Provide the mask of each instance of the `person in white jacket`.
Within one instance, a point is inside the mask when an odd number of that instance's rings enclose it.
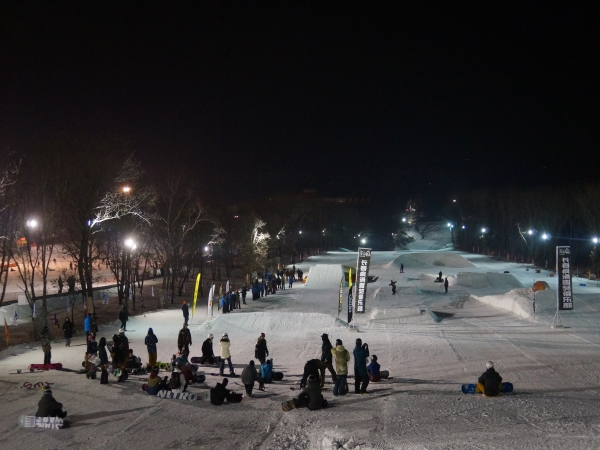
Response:
[[[235,375],[233,366],[231,361],[230,346],[230,342],[227,333],[224,333],[219,343],[220,347],[221,364],[220,367],[220,376],[223,376],[224,367],[225,365],[225,361],[227,360],[230,372],[230,376]]]

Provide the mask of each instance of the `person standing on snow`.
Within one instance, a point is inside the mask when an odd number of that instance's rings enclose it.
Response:
[[[404,273],[404,268],[403,263],[401,263],[400,268],[400,273]]]
[[[100,359],[100,365],[101,373],[100,384],[108,384],[108,373],[107,368],[109,363],[107,351],[106,349],[107,345],[106,338],[102,337],[99,342],[98,351],[98,356]]]
[[[128,320],[128,316],[129,316],[125,305],[124,304],[119,312],[119,319],[121,322],[121,327],[125,332],[126,330],[126,323]],[[90,316],[90,322],[91,320],[91,313]]]
[[[252,391],[255,383],[258,379],[258,375],[255,366],[254,360],[250,360],[249,364],[243,369],[241,376],[241,380],[245,387],[246,393],[250,396],[252,396]]]
[[[241,291],[242,299],[243,304],[246,305],[246,297],[248,289],[247,289],[245,285],[244,285]]]
[[[444,283],[444,285],[445,293],[449,292],[448,291],[448,285],[449,287],[448,277],[446,277]]]
[[[73,324],[68,317],[66,317],[62,327],[65,339],[65,346],[70,347],[71,340],[73,332]]]
[[[207,337],[207,339],[203,342],[202,347],[202,359],[203,357],[202,364],[210,363],[208,364],[214,364],[215,360],[213,348],[213,340],[214,336],[211,332]]]
[[[335,358],[336,364],[337,380],[332,391],[334,396],[342,395],[346,395],[347,378],[348,370],[348,363],[350,360],[350,355],[343,345],[342,340],[337,339],[335,348],[331,350],[331,355]]]
[[[500,393],[502,386],[502,377],[495,371],[494,364],[491,360],[486,363],[486,371],[479,377],[478,382],[476,386],[476,393],[483,393],[487,396],[496,396]]]
[[[255,359],[258,359],[260,361],[261,365],[265,363],[266,358],[269,354],[267,346],[267,342],[265,338],[265,333],[261,333],[259,338],[255,347]]]
[[[396,281],[391,280],[390,284],[388,285],[392,287],[392,292],[394,296],[396,292]]]
[[[182,307],[182,311],[185,323],[187,326],[189,319],[189,309],[186,301],[184,299]]]
[[[184,323],[183,326],[178,335],[178,348],[180,353],[185,356],[189,355],[189,348],[192,344],[192,339],[191,334],[187,326],[187,323]]]
[[[44,326],[41,333],[41,341],[42,349],[44,353],[44,364],[47,365],[51,364],[51,346],[49,334],[49,330],[47,325]]]
[[[84,331],[86,335],[86,341],[92,331],[92,314],[90,313],[89,312],[84,320]]]
[[[369,355],[368,343],[362,344],[362,340],[360,338],[356,340],[356,345],[353,351],[354,361],[355,387],[355,393],[359,393],[366,394],[369,381],[366,362]],[[360,385],[362,380],[362,386]]]
[[[158,338],[154,333],[152,328],[149,328],[147,335],[144,342],[147,347],[148,357],[148,370],[149,370],[156,365],[157,357],[157,348]]]
[[[223,376],[224,367],[226,362],[227,360],[231,376],[235,375],[234,370],[231,359],[230,348],[230,341],[227,333],[224,333],[219,343],[220,347],[221,364],[220,367],[220,376]]]
[[[328,334],[324,334],[321,336],[323,341],[322,348],[321,360],[325,366],[326,370],[327,368],[331,374],[333,383],[337,382],[337,376],[332,363],[332,351],[333,347],[329,339]],[[322,381],[324,384],[324,379]]]

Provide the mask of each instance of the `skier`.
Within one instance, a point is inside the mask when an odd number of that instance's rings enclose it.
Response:
[[[444,283],[444,285],[445,293],[449,292],[448,291],[448,288],[449,284],[448,279],[446,276]]]
[[[73,332],[73,324],[68,317],[66,317],[62,327],[66,343],[65,346],[70,347],[71,340]]]
[[[86,339],[92,331],[92,316],[89,312],[84,320],[84,330],[86,335]]]
[[[49,387],[45,387],[42,397],[38,404],[38,410],[35,415],[37,417],[58,417],[64,419],[67,415],[67,411],[62,411],[62,404],[58,402],[54,399],[52,395],[52,391]]]
[[[388,285],[392,287],[392,292],[394,296],[396,292],[396,281],[391,280],[391,283]]]
[[[260,361],[261,365],[265,363],[266,358],[269,354],[267,346],[267,342],[265,338],[265,333],[261,333],[259,338],[255,347],[255,359],[258,359]]]
[[[347,377],[348,369],[347,365],[350,360],[350,355],[343,345],[342,340],[338,339],[336,341],[336,347],[331,350],[331,353],[336,361],[337,380],[332,391],[334,396],[342,395],[346,395]]]
[[[105,337],[102,337],[99,342],[98,353],[100,360],[101,375],[100,384],[108,384],[108,373],[107,369],[108,363],[108,355],[106,349],[107,343]]]
[[[49,330],[47,324],[42,328],[41,337],[41,341],[42,349],[44,353],[44,364],[47,365],[51,364],[51,346],[49,334]]]
[[[207,337],[207,339],[203,342],[202,347],[202,358],[201,363],[205,364],[207,363],[214,364],[215,360],[213,348],[213,340],[214,336],[211,332]]]
[[[333,383],[337,382],[337,376],[332,363],[332,352],[333,347],[328,337],[328,334],[324,334],[321,336],[323,341],[322,348],[321,360],[324,364],[326,369],[328,369],[331,374]],[[324,384],[324,379],[322,381]]]
[[[367,367],[367,371],[371,382],[378,382],[381,380],[380,375],[380,366],[377,361],[378,357],[374,354],[371,358],[371,362]]]
[[[148,357],[148,369],[150,369],[156,365],[157,355],[157,348],[158,338],[154,333],[152,328],[149,327],[147,335],[144,342],[147,347]]]
[[[186,325],[188,324],[189,316],[189,309],[187,305],[187,303],[184,299],[183,304],[181,309],[182,309],[184,320]]]
[[[362,340],[360,338],[356,340],[356,345],[353,351],[354,361],[355,387],[355,393],[366,394],[369,381],[366,362],[369,355],[368,343],[362,344]],[[362,386],[360,385],[362,380]]]
[[[476,393],[483,393],[487,396],[498,396],[502,387],[502,377],[495,371],[494,364],[491,360],[486,363],[486,371],[479,377],[478,382],[476,386]]]
[[[189,348],[192,344],[192,339],[191,334],[187,326],[187,323],[183,323],[183,328],[179,331],[178,340],[178,348],[180,352],[186,356],[189,355]]]
[[[300,384],[301,389],[305,389],[307,380],[311,375],[319,382],[321,389],[324,385],[325,377],[325,364],[321,360],[317,359],[311,359],[305,364],[302,378]]]
[[[235,375],[234,370],[231,359],[230,348],[230,341],[227,333],[224,333],[219,343],[220,347],[221,364],[220,367],[220,376],[223,376],[223,372],[225,364],[227,360],[231,376]]]
[[[123,305],[119,313],[119,319],[121,322],[121,327],[125,332],[126,330],[126,323],[128,320],[128,313],[125,305]]]
[[[250,396],[252,396],[252,391],[254,386],[254,382],[258,380],[258,375],[255,366],[254,360],[250,360],[249,364],[243,369],[241,376],[241,380],[245,387],[246,393]]]

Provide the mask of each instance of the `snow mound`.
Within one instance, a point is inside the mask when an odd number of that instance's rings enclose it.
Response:
[[[500,289],[508,291],[513,289],[522,288],[522,284],[511,274],[497,273],[483,273],[461,272],[457,274],[457,285],[459,286],[478,289],[479,288],[491,288]]]
[[[343,274],[341,265],[337,264],[318,264],[311,268],[305,285],[310,288],[325,289],[339,287],[340,280]]]
[[[393,262],[395,266],[400,267],[401,262],[405,268],[410,268],[428,266],[432,266],[460,268],[473,267],[475,266],[463,257],[455,253],[447,252],[434,252],[430,253],[409,253],[398,257]]]
[[[472,295],[471,297],[477,300],[492,306],[510,311],[522,317],[531,318],[533,312],[531,306],[531,302],[527,295],[528,289],[514,289],[503,295],[493,295],[480,297]]]

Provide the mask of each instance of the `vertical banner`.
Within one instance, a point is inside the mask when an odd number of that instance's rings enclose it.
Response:
[[[368,274],[369,270],[371,254],[371,248],[358,248],[357,273],[357,285],[356,306],[355,311],[358,313],[365,313]]]
[[[348,318],[347,322],[349,325],[352,320],[352,316],[353,314],[352,312],[353,306],[353,302],[352,287],[349,288],[348,299]]]
[[[230,289],[230,281],[228,280],[227,279],[225,292],[226,294],[229,293]]]
[[[558,310],[573,310],[572,287],[572,281],[570,267],[570,246],[556,246],[557,284],[557,296]]]
[[[195,311],[197,302],[198,291],[201,279],[201,274],[199,273],[197,277],[195,286],[193,302],[192,317],[193,319]]]
[[[213,284],[209,291],[208,301],[207,306],[207,316],[208,316],[210,312],[211,317],[213,314],[213,307],[214,289],[215,285]]]
[[[343,274],[340,281],[339,296],[338,312],[338,316],[339,318],[339,314],[342,312],[343,304],[343,285],[344,277]]]

